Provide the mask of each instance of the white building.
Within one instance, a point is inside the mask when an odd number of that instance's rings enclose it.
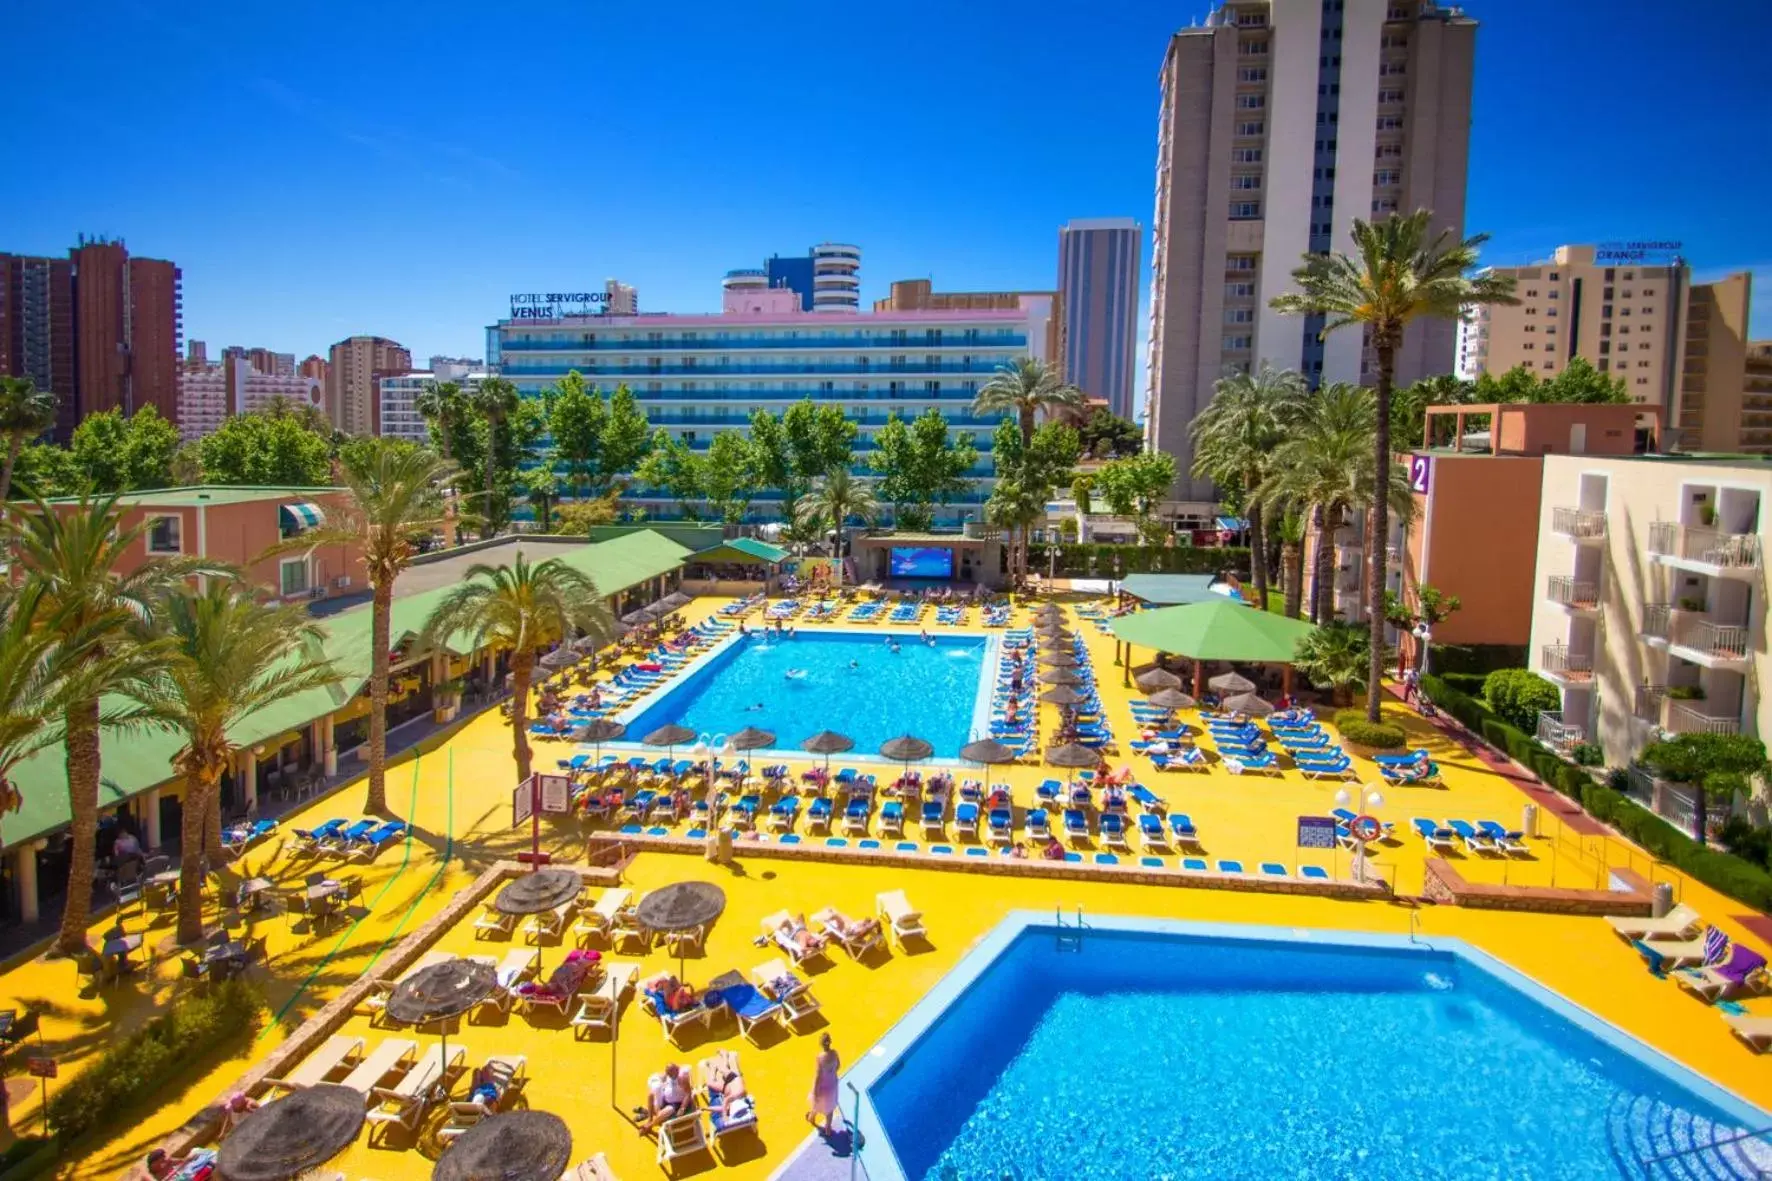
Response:
[[[263,410],[280,399],[295,406],[309,407],[324,413],[324,391],[318,379],[294,374],[273,375],[259,372],[241,357],[229,356],[220,364],[184,369],[180,375],[179,404],[179,424],[181,436],[186,441],[198,439],[217,430],[228,416]]]
[[[1465,308],[1465,317],[1457,326],[1455,373],[1461,380],[1474,382],[1479,376],[1488,371],[1487,366],[1490,323],[1490,308],[1486,305],[1478,305]]]
[[[428,442],[428,423],[417,408],[417,400],[431,385],[445,381],[453,381],[466,390],[486,380],[489,374],[482,371],[455,374],[446,370],[443,374],[433,371],[417,371],[382,377],[378,384],[380,403],[379,417],[381,437],[398,438],[420,443]]]
[[[457,358],[434,354],[429,360],[428,370],[437,381],[459,381],[468,374],[484,372],[486,367],[484,361],[479,359]]]

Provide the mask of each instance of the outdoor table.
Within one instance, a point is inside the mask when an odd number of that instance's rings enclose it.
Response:
[[[135,934],[107,940],[101,947],[101,954],[104,958],[115,960],[120,967],[129,967],[128,955],[142,946],[144,939],[143,935]]]
[[[262,896],[275,888],[275,883],[268,878],[256,877],[242,882],[237,890],[237,904],[247,909],[256,909]]]
[[[231,940],[225,943],[210,946],[203,951],[203,958],[205,962],[213,965],[218,962],[230,960],[245,960],[247,953],[247,949],[244,943],[237,940]]]
[[[151,875],[148,879],[148,885],[159,886],[176,885],[180,880],[182,871],[175,869],[171,869]]]

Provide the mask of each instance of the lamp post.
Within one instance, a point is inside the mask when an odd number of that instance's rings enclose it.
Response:
[[[1426,622],[1420,622],[1412,630],[1412,634],[1418,641],[1420,645],[1419,657],[1416,663],[1417,671],[1419,676],[1425,676],[1428,672],[1428,663],[1432,634],[1431,629]]]
[[[1060,552],[1060,545],[1055,541],[1048,544],[1047,550],[1048,562],[1048,574],[1047,581],[1049,594],[1055,577],[1056,560]]]

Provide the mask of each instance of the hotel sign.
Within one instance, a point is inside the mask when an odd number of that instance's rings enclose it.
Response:
[[[1658,240],[1635,240],[1599,243],[1595,249],[1595,264],[1605,266],[1628,265],[1648,265],[1653,266],[1672,265],[1680,256],[1684,244],[1680,241]]]
[[[509,296],[511,320],[551,320],[567,316],[600,314],[609,299],[608,292],[591,292],[513,293]]]

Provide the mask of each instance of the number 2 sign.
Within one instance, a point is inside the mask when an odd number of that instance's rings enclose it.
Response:
[[[1431,467],[1431,457],[1413,453],[1409,459],[1409,479],[1411,490],[1416,493],[1426,494],[1429,490]]]

